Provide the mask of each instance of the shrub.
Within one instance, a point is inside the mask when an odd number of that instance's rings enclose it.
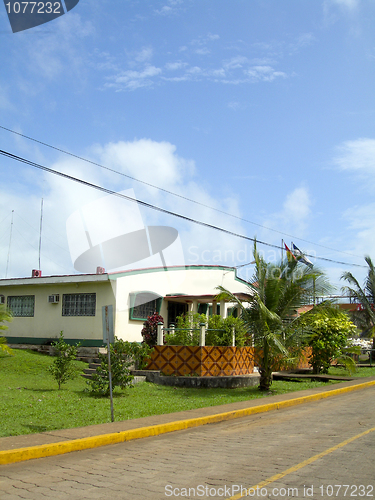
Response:
[[[147,344],[150,347],[154,347],[157,343],[157,326],[159,322],[164,323],[163,317],[158,314],[159,313],[155,313],[151,316],[148,316],[147,320],[144,322],[142,331],[141,333],[143,338],[143,342]]]
[[[314,314],[311,322],[309,326],[310,332],[308,344],[312,348],[312,352],[309,362],[313,369],[313,373],[327,373],[333,361],[340,362],[350,371],[355,370],[355,364],[348,354],[354,350],[348,347],[348,338],[352,336],[356,329],[355,325],[350,321],[346,313],[338,311],[335,312],[323,309]]]
[[[209,316],[208,321],[205,314],[201,314],[189,312],[185,315],[177,317],[176,326],[176,331],[173,333],[167,333],[165,337],[166,344],[171,345],[176,345],[199,346],[199,331],[200,323],[205,323],[207,328],[205,342],[206,346],[232,346],[232,328],[235,327],[235,342],[236,346],[241,347],[245,345],[247,337],[247,333],[243,321],[239,318],[231,316],[222,319],[220,315]]]
[[[119,387],[124,390],[129,385],[132,387],[131,383],[134,377],[130,372],[130,367],[132,363],[132,359],[130,353],[130,348],[131,344],[115,337],[115,342],[110,344],[111,366],[112,389]],[[110,392],[108,360],[108,355],[106,354],[99,353],[98,356],[101,362],[100,367],[99,366],[88,382],[91,388],[91,392],[103,396],[109,396]]]
[[[150,359],[150,355],[153,350],[153,348],[149,346],[145,343],[140,343],[134,342],[130,343],[125,341],[124,343],[125,345],[124,350],[127,350],[129,356],[133,361],[136,369],[141,370],[146,368],[148,364],[148,360]]]
[[[57,356],[49,367],[49,371],[58,384],[59,391],[61,389],[61,385],[65,384],[69,380],[74,379],[78,375],[79,371],[73,363],[77,355],[77,350],[80,344],[72,345],[67,344],[64,340],[63,331],[61,331],[59,340],[52,343],[52,345],[57,352]]]
[[[208,330],[219,330],[217,331],[208,331],[206,335],[206,345],[217,346],[232,346],[232,330],[234,327],[235,335],[235,343],[236,347],[242,347],[246,344],[247,338],[247,333],[243,322],[240,318],[236,318],[232,316],[226,318],[222,318],[218,315],[214,315],[209,318],[208,323]]]
[[[190,312],[186,314],[178,317],[177,316],[175,325],[176,329],[174,333],[167,333],[165,336],[165,343],[168,345],[174,345],[199,346],[199,327],[200,323],[206,323],[207,319],[206,315],[202,314]]]
[[[7,325],[1,324],[5,321],[8,321],[7,322],[11,321],[12,317],[8,309],[4,306],[0,305],[0,330],[4,330],[9,329]],[[12,355],[12,350],[6,345],[7,339],[4,337],[0,336],[0,352],[1,352]]]

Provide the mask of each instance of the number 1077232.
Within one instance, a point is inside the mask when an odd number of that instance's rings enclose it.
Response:
[[[34,14],[63,14],[61,2],[16,2],[12,3],[10,2],[5,4],[8,14],[14,13],[17,14],[21,13],[23,14],[27,13]]]

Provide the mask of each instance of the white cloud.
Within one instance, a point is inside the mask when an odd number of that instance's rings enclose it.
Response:
[[[310,196],[308,190],[304,187],[300,187],[295,189],[292,193],[288,194],[284,203],[283,208],[283,216],[288,219],[295,223],[300,224],[304,224],[307,218],[311,212],[311,203]]]
[[[43,76],[49,80],[53,80],[59,77],[62,73],[79,75],[85,65],[82,55],[85,51],[81,40],[94,34],[94,30],[93,26],[90,22],[82,21],[80,15],[73,13],[69,13],[69,16],[63,16],[53,21],[54,25],[54,31],[48,32],[41,31],[38,37],[38,33],[33,38],[31,43],[30,36],[26,33],[22,33],[18,40],[18,53],[22,53],[27,54],[27,65],[31,71]]]
[[[162,73],[161,69],[151,65],[147,65],[143,70],[139,71],[131,70],[123,71],[118,74],[114,77],[110,79],[113,83],[108,83],[104,86],[109,87],[113,87],[119,90],[125,89],[132,90],[143,87],[150,86],[154,84],[152,78]]]
[[[13,107],[8,97],[8,93],[4,86],[3,88],[0,84],[0,109],[12,109]]]
[[[187,65],[187,63],[184,63],[180,61],[176,61],[178,62],[171,63],[167,63],[166,62],[165,67],[167,70],[174,71],[180,69],[181,69]]]
[[[265,81],[270,82],[274,80],[279,77],[286,78],[287,76],[285,72],[276,71],[273,67],[269,66],[254,66],[244,71],[245,75],[247,75],[251,80],[256,81]]]
[[[361,171],[368,174],[375,174],[375,139],[365,138],[361,138],[359,139],[345,142],[337,148],[338,152],[337,156],[334,159],[334,163],[344,170]]]
[[[152,47],[145,47],[135,55],[135,61],[139,62],[143,62],[148,61],[152,58],[153,54],[153,50]]]
[[[178,60],[161,63],[157,67],[150,64],[154,53],[153,47],[146,47],[135,53],[130,54],[129,60],[125,69],[106,55],[97,55],[103,60],[96,66],[101,69],[114,67],[113,74],[106,77],[107,82],[104,87],[118,90],[133,90],[144,87],[152,87],[163,82],[202,81],[236,85],[241,84],[253,84],[261,82],[272,82],[290,77],[288,73],[277,67],[282,56],[289,51],[289,55],[312,43],[315,37],[310,33],[303,33],[289,44],[285,43],[273,42],[259,45],[258,50],[267,54],[260,53],[260,57],[250,58],[245,55],[236,53],[233,57],[226,58],[221,61],[214,60],[213,47],[221,38],[218,34],[207,33],[192,40],[189,44],[180,47]],[[172,77],[164,72],[172,72],[176,73]],[[162,55],[158,54],[159,61]]]
[[[348,221],[348,231],[352,236],[347,243],[350,252],[356,255],[370,255],[375,259],[375,221],[373,216],[375,209],[375,202],[353,206],[346,210],[343,215],[344,219]],[[365,262],[356,261],[361,264],[365,264]]]
[[[343,214],[343,218],[348,221],[348,230],[351,236],[348,244],[351,253],[358,255],[372,254],[375,247],[375,221],[373,215],[375,208],[375,202],[372,201],[375,193],[375,182],[374,178],[375,170],[375,139],[367,138],[358,138],[360,139],[343,142],[337,149],[337,153],[332,162],[342,171],[352,175],[351,178],[354,186],[355,184],[368,191],[370,198],[363,196],[364,191],[361,192],[363,201],[345,210]]]
[[[201,55],[207,55],[211,53],[211,50],[206,47],[204,47],[202,48],[196,49],[195,52],[196,54]]]
[[[241,104],[237,101],[230,101],[227,106],[231,109],[233,110],[237,110],[241,108]]]
[[[340,7],[351,10],[357,8],[359,5],[359,0],[330,0],[331,3]]]
[[[168,3],[160,8],[161,9],[156,9],[154,10],[155,14],[164,16],[166,15],[170,15],[175,14],[179,12],[179,6],[183,4],[183,0],[168,0]]]
[[[147,182],[151,179],[155,179],[154,184],[169,188],[181,183],[182,179],[187,175],[192,175],[194,171],[194,163],[180,158],[176,154],[176,147],[168,142],[157,142],[147,139],[142,139],[131,142],[125,142],[111,143],[103,147],[100,151],[101,161],[109,167],[123,172]],[[142,189],[148,189],[143,186]]]
[[[242,68],[246,65],[247,66],[249,62],[248,58],[243,56],[235,56],[229,60],[224,62],[223,66],[227,69],[235,69]]]
[[[276,229],[287,234],[292,234],[302,238],[307,230],[311,215],[312,200],[308,188],[304,186],[301,186],[296,188],[291,192],[287,194],[280,211],[271,215],[262,223],[265,228],[269,228]],[[262,229],[262,239],[266,239],[268,241],[277,241],[275,238],[275,233],[266,229]],[[281,235],[276,238],[281,238]]]

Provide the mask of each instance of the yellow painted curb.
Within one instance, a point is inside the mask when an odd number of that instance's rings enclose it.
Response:
[[[366,388],[375,385],[375,380],[363,383],[336,389],[324,392],[278,402],[261,405],[203,417],[199,417],[162,424],[95,436],[67,441],[10,450],[0,451],[0,464],[3,465],[38,458],[58,455],[81,450],[89,449],[111,444],[115,444],[136,439],[160,435],[166,433],[195,427],[199,426],[238,418],[255,414],[297,405],[312,401],[314,401],[349,392]]]

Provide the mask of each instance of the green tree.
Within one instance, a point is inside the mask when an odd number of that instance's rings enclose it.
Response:
[[[259,367],[260,379],[259,389],[263,391],[269,390],[272,382],[272,372],[279,365],[280,361],[289,362],[295,361],[298,351],[302,346],[302,338],[303,332],[296,321],[298,309],[305,304],[312,302],[315,294],[322,295],[329,291],[330,287],[324,274],[316,268],[312,268],[295,259],[283,259],[278,263],[267,262],[259,253],[255,241],[253,253],[255,266],[254,273],[248,285],[248,298],[244,301],[240,300],[230,292],[221,286],[217,288],[222,292],[217,299],[224,298],[238,304],[241,310],[241,317],[245,324],[249,335],[252,337],[256,355],[255,360]]]
[[[4,306],[0,304],[0,330],[4,330],[8,329],[8,326],[3,324],[4,321],[10,322],[12,318],[10,311]],[[7,341],[5,337],[0,336],[0,352],[3,352],[8,354],[12,354],[12,351],[6,344]]]
[[[131,383],[134,377],[130,372],[130,367],[132,363],[131,344],[115,337],[115,342],[110,344],[111,364],[111,370],[112,388],[119,387],[124,390],[129,385],[132,387]],[[88,382],[91,388],[91,392],[103,396],[109,396],[110,392],[109,375],[108,356],[107,354],[97,353],[101,363]]]
[[[309,362],[313,369],[313,373],[327,373],[330,367],[334,361],[344,365],[350,373],[356,370],[356,366],[354,360],[350,357],[349,353],[358,353],[358,348],[349,346],[350,343],[349,338],[355,334],[356,327],[350,320],[346,312],[340,310],[336,307],[329,305],[323,307],[319,306],[301,316],[301,325],[303,325],[308,336],[308,344],[312,350]]]
[[[356,323],[363,331],[365,335],[373,339],[373,349],[375,349],[375,268],[370,256],[365,256],[365,260],[368,266],[367,275],[362,287],[351,272],[344,272],[341,277],[341,278],[349,283],[349,286],[344,286],[342,289],[343,292],[347,292],[350,296],[355,298],[362,306],[362,310],[354,314],[354,319]]]
[[[60,390],[62,385],[68,381],[77,377],[80,372],[74,364],[74,361],[77,356],[77,351],[80,344],[72,345],[67,344],[64,339],[63,332],[61,330],[59,340],[52,343],[57,355],[49,368],[50,373],[56,381]]]

